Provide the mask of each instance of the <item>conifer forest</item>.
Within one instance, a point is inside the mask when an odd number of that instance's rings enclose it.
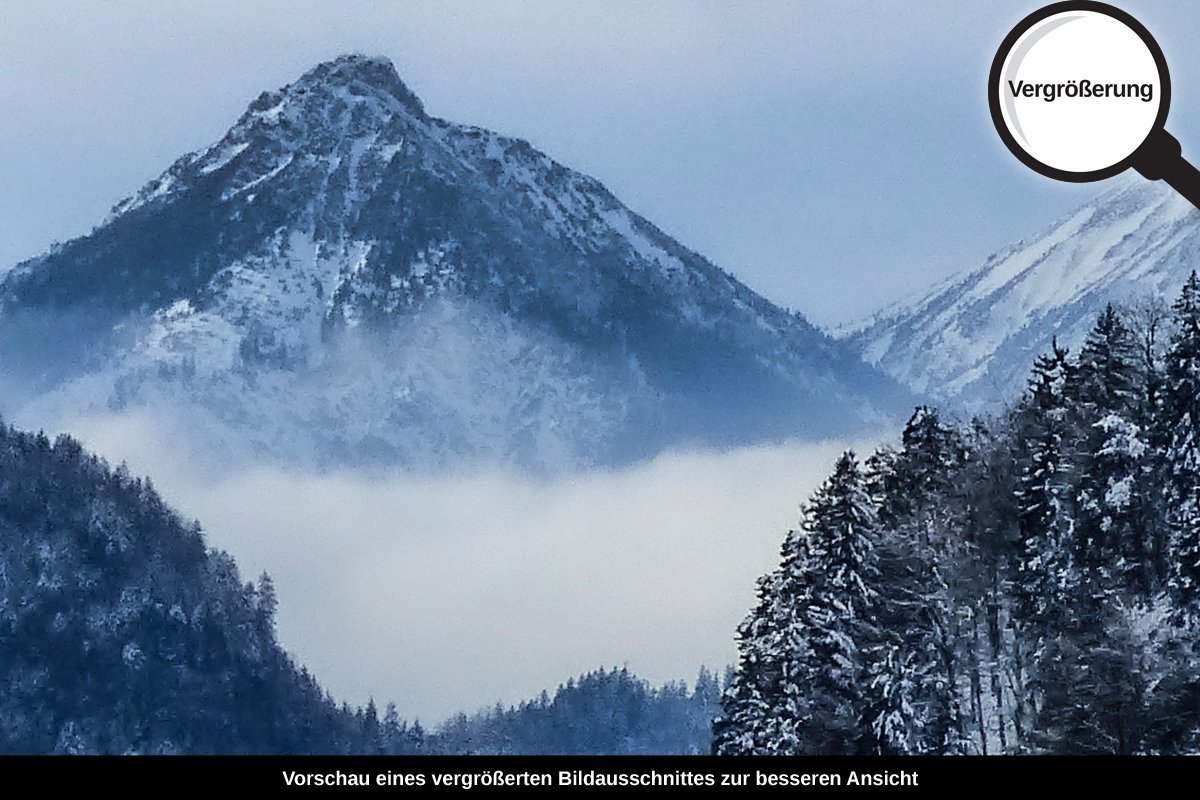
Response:
[[[757,605],[738,629],[739,662],[714,725],[715,754],[1084,754],[1193,753],[1200,746],[1200,284],[1194,271],[1173,304],[1147,302],[1103,312],[1077,354],[1057,346],[1036,359],[1022,401],[995,418],[952,423],[927,406],[915,410],[897,447],[884,447],[862,460],[847,451],[804,509],[800,527],[786,536],[778,569],[759,580]]]

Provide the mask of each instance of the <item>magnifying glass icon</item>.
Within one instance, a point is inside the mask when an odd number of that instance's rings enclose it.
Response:
[[[1132,167],[1149,180],[1164,180],[1194,205],[1200,208],[1200,171],[1182,158],[1180,143],[1164,129],[1172,88],[1163,52],[1145,27],[1125,12],[1104,3],[1076,0],[1049,5],[1024,18],[1006,37],[995,56],[989,79],[989,101],[993,122],[1009,150],[1027,166],[1048,177],[1070,182],[1090,182],[1112,177]]]

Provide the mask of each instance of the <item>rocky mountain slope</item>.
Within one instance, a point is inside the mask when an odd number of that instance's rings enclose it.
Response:
[[[1200,265],[1200,212],[1167,186],[1133,176],[1114,181],[1114,186],[1044,232],[991,256],[981,267],[947,281],[919,301],[887,309],[868,322],[847,332],[846,340],[869,361],[907,385],[942,402],[971,409],[992,408],[1019,398],[1035,356],[1049,351],[1054,340],[1076,351],[1108,303],[1134,307],[1154,297],[1171,304],[1192,271]]]
[[[26,425],[101,411],[148,409],[209,458],[266,457],[307,464],[446,465],[484,457],[551,469],[624,462],[673,446],[714,446],[855,432],[904,411],[906,392],[800,318],[773,305],[621,204],[602,184],[553,161],[523,141],[431,117],[385,59],[348,56],[318,66],[284,89],[260,95],[220,142],[180,159],[88,235],[15,267],[0,285],[0,341],[7,410]]]

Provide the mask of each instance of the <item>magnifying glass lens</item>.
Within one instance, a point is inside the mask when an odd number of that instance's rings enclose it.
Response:
[[[1030,167],[1050,177],[1073,182],[1092,181],[1110,177],[1133,165],[1134,154],[1164,126],[1170,101],[1170,80],[1160,48],[1146,29],[1125,12],[1102,3],[1082,0],[1052,4],[1023,19],[1008,35],[994,59],[988,90],[994,123],[1009,149]]]
[[[1006,126],[1021,147],[1035,160],[1049,167],[1071,173],[1092,173],[1115,166],[1130,157],[1154,130],[1163,98],[1162,83],[1154,55],[1139,35],[1114,17],[1090,11],[1069,11],[1048,17],[1025,32],[1009,53],[1002,69],[1002,112]]]

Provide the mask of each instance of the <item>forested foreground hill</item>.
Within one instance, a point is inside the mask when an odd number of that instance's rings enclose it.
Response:
[[[281,648],[274,635],[275,594],[269,576],[244,584],[230,555],[207,549],[198,525],[184,523],[161,499],[149,483],[86,453],[73,438],[25,434],[0,423],[0,754],[77,753],[451,754],[458,753],[695,753],[709,749],[709,725],[720,697],[717,682],[704,671],[693,692],[680,683],[655,689],[624,670],[592,673],[520,707],[459,717],[430,732],[400,719],[393,705],[380,715],[373,702],[359,709],[337,704]]]
[[[952,426],[924,407],[911,418],[898,449],[881,449],[862,465],[848,452],[806,508],[800,530],[787,535],[779,569],[760,580],[758,605],[739,629],[740,663],[714,728],[717,753],[1180,753],[1200,751],[1200,281],[1194,272],[1169,312],[1124,319],[1109,306],[1076,356],[1056,346],[1036,362],[1023,401],[999,419]]]
[[[65,435],[54,441],[0,425],[0,753],[358,753],[372,744],[365,713],[336,707],[307,673],[296,666],[277,644],[273,628],[275,596],[269,577],[243,585],[233,560],[224,553],[206,549],[198,524],[187,525],[163,503],[148,481],[130,477],[123,467],[114,470]]]

